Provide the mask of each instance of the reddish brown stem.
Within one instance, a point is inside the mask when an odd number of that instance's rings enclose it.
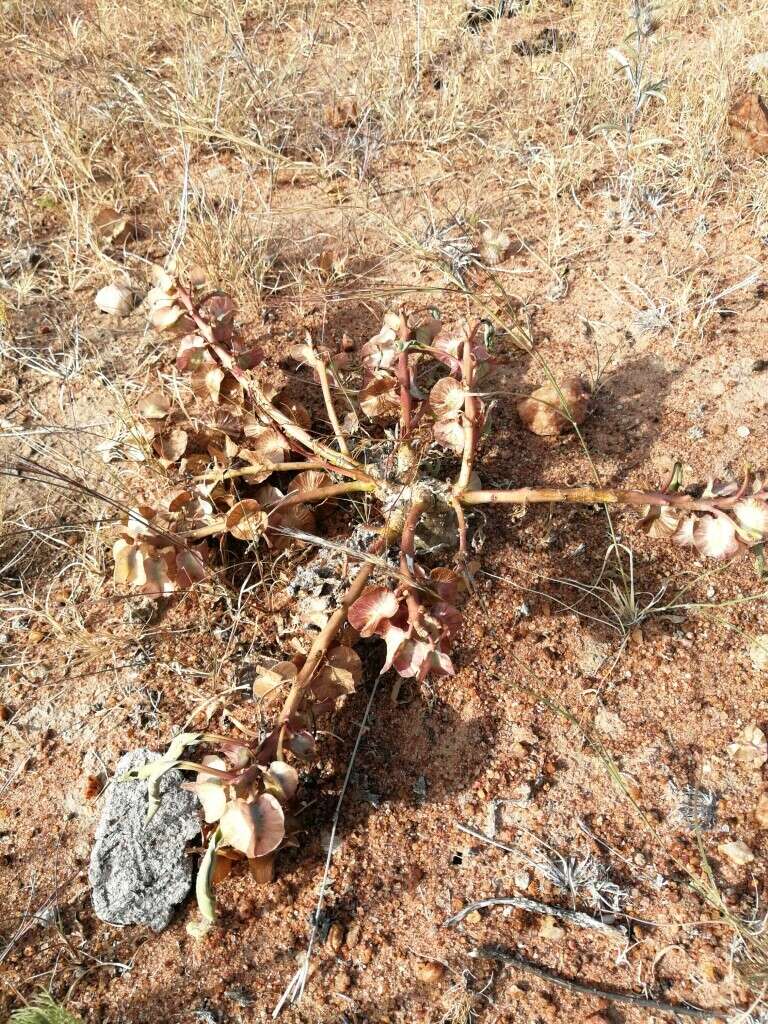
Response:
[[[463,416],[464,440],[461,470],[454,489],[455,494],[461,495],[469,485],[477,444],[481,413],[481,404],[474,392],[475,363],[472,351],[472,344],[481,324],[479,320],[463,345],[462,358],[462,380],[466,394]]]
[[[402,350],[399,354],[396,375],[399,383],[400,391],[401,419],[402,427],[401,438],[405,439],[410,436],[412,428],[412,405],[411,382],[411,373],[408,360],[409,354],[407,350]]]
[[[429,502],[429,498],[422,498],[414,501],[410,507],[406,516],[400,542],[400,569],[407,582],[406,602],[408,609],[409,622],[417,629],[421,620],[422,609],[417,596],[418,581],[414,577],[412,566],[415,552],[415,536],[419,521]]]

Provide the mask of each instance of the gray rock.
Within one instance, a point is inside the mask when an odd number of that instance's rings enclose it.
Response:
[[[172,770],[163,775],[160,782],[161,804],[151,820],[147,823],[147,783],[143,781],[114,782],[110,785],[90,859],[89,878],[96,915],[102,920],[114,924],[145,924],[160,932],[169,923],[174,909],[188,894],[192,881],[192,858],[186,853],[185,844],[201,832],[197,798],[194,794],[180,788],[183,777],[180,771]],[[117,776],[158,759],[160,755],[140,748],[123,756],[116,767]]]

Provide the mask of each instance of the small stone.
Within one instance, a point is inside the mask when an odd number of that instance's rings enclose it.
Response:
[[[9,720],[11,716],[11,712],[9,707],[5,704],[0,704],[0,721],[4,722]]]
[[[185,843],[200,834],[200,820],[196,795],[180,788],[184,778],[177,769],[164,773],[160,781],[160,805],[151,820],[147,822],[147,783],[143,781],[114,782],[110,785],[91,854],[89,873],[94,909],[101,920],[114,924],[145,924],[159,932],[170,922],[174,909],[188,894],[192,881],[192,859],[186,854]],[[116,766],[116,777],[158,759],[159,755],[144,749],[127,752]]]
[[[347,992],[350,988],[352,983],[350,975],[347,971],[341,971],[335,976],[333,984],[334,991],[341,993]]]
[[[754,725],[747,725],[732,744],[727,747],[728,754],[734,761],[744,764],[753,769],[758,769],[768,761],[768,742],[762,730]]]
[[[530,875],[528,871],[521,870],[516,873],[513,880],[516,888],[522,891],[526,891],[530,883]]]
[[[98,776],[90,774],[85,777],[83,788],[83,796],[86,800],[90,800],[97,796],[101,790],[101,785]]]
[[[736,430],[736,434],[742,439],[746,439],[750,436],[751,432],[749,427],[745,425],[740,425]]]
[[[346,941],[347,948],[352,949],[359,943],[361,929],[359,924],[355,923],[350,926],[347,932]]]
[[[416,960],[413,964],[413,972],[416,978],[423,983],[430,985],[438,983],[442,978],[445,972],[443,965],[435,961]]]
[[[718,848],[722,855],[738,866],[743,866],[755,860],[754,855],[748,846],[742,841],[734,841],[727,843],[719,844]]]
[[[762,829],[768,829],[768,791],[766,791],[759,798],[755,811],[755,818],[757,822]]]
[[[345,934],[343,925],[338,922],[334,922],[330,926],[326,942],[333,952],[337,954],[339,953],[344,943]]]
[[[464,919],[468,924],[473,925],[479,924],[482,920],[482,916],[478,910],[475,910],[468,913]]]
[[[601,732],[613,739],[618,739],[625,734],[625,726],[618,715],[605,709],[600,709],[595,716],[595,727]]]
[[[542,920],[539,927],[539,935],[543,938],[549,941],[556,942],[561,941],[565,935],[565,929],[560,926],[552,915],[546,915]]]
[[[749,653],[752,664],[756,671],[768,671],[768,634],[761,634],[756,636],[749,649]]]

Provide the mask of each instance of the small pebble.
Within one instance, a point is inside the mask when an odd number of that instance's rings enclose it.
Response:
[[[465,919],[466,923],[473,925],[480,923],[482,919],[481,913],[477,910],[475,910],[466,915]]]
[[[435,984],[441,980],[445,972],[444,968],[440,963],[433,961],[416,960],[413,965],[413,973],[418,980],[426,984]]]
[[[519,890],[526,891],[530,883],[530,874],[526,871],[518,871],[514,877],[514,884]]]
[[[751,432],[749,427],[745,425],[741,425],[736,429],[736,433],[740,438],[745,439],[749,437]]]
[[[344,943],[344,939],[345,935],[343,926],[338,922],[334,922],[329,929],[327,940],[327,945],[331,948],[334,953],[339,953]]]
[[[351,986],[351,979],[349,973],[346,971],[341,971],[335,976],[333,986],[335,991],[341,993],[347,992]]]
[[[718,848],[722,855],[738,866],[743,866],[755,860],[753,853],[745,843],[741,841],[734,841],[727,843],[719,844]]]
[[[768,790],[761,795],[758,801],[755,811],[755,818],[759,826],[763,829],[768,829]]]

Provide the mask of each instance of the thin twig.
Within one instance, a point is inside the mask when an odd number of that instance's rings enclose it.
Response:
[[[381,677],[376,675],[350,757],[346,772],[333,817],[328,844],[328,849],[307,948],[304,961],[292,978],[272,1013],[272,1018],[276,1019],[287,1005],[295,1005],[302,997],[308,976],[309,966],[321,919],[329,877],[331,861],[333,856],[336,833],[340,818],[342,805],[348,788],[355,762]]]
[[[457,913],[445,921],[445,926],[450,927],[460,922],[472,911],[495,906],[508,906],[528,912],[551,916],[563,920],[569,921],[578,926],[599,931],[623,942],[627,942],[627,933],[622,927],[610,925],[586,913],[553,906],[525,897],[495,897],[472,902]]]
[[[727,1012],[714,1009],[703,1009],[680,1004],[672,1004],[660,1001],[633,993],[617,992],[598,988],[565,978],[542,967],[514,955],[500,947],[486,946],[471,951],[469,955],[476,959],[490,959],[534,975],[572,992],[606,1000],[654,1010],[658,1012],[701,1019],[727,1020],[729,1016]]]

